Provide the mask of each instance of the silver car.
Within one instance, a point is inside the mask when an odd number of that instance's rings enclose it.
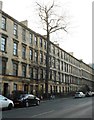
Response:
[[[75,94],[75,98],[81,98],[85,97],[85,94],[82,92],[76,92]]]
[[[7,98],[2,95],[0,95],[0,109],[7,108],[7,109],[11,109],[15,106],[14,105],[13,101]]]

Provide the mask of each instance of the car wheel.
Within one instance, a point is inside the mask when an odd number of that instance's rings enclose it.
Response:
[[[11,105],[13,104],[9,104],[8,107],[9,110],[11,110],[13,106]]]
[[[37,99],[36,105],[39,105],[40,103],[39,99],[38,101]]]
[[[29,107],[29,105],[28,101],[26,101],[25,106],[28,107]]]

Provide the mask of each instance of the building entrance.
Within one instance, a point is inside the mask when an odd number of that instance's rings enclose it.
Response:
[[[7,97],[9,92],[8,89],[8,83],[4,83],[3,90],[5,91],[3,92],[4,96],[6,96]]]

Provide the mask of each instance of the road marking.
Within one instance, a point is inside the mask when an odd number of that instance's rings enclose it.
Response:
[[[55,111],[56,110],[51,110],[53,111],[50,111],[38,114],[31,116],[34,117],[47,114]]]

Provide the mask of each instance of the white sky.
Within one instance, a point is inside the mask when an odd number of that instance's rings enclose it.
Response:
[[[69,31],[69,33],[67,34],[63,32],[62,31],[62,35],[56,33],[54,37],[58,42],[59,43],[61,48],[68,52],[74,52],[74,56],[78,59],[83,59],[84,62],[88,64],[88,63],[92,63],[92,1],[94,0],[54,0],[56,4],[60,5],[61,7],[59,13],[61,12],[62,14],[62,9],[67,16],[68,16],[69,20],[71,23]],[[37,1],[39,3],[43,3],[45,4],[50,3],[52,0],[2,0],[3,4],[3,11],[5,12],[19,21],[28,20],[28,27],[37,32],[41,34],[43,33],[39,25],[40,24],[38,19],[37,16],[38,15],[35,6],[35,1]],[[47,3],[45,2],[47,1]]]

